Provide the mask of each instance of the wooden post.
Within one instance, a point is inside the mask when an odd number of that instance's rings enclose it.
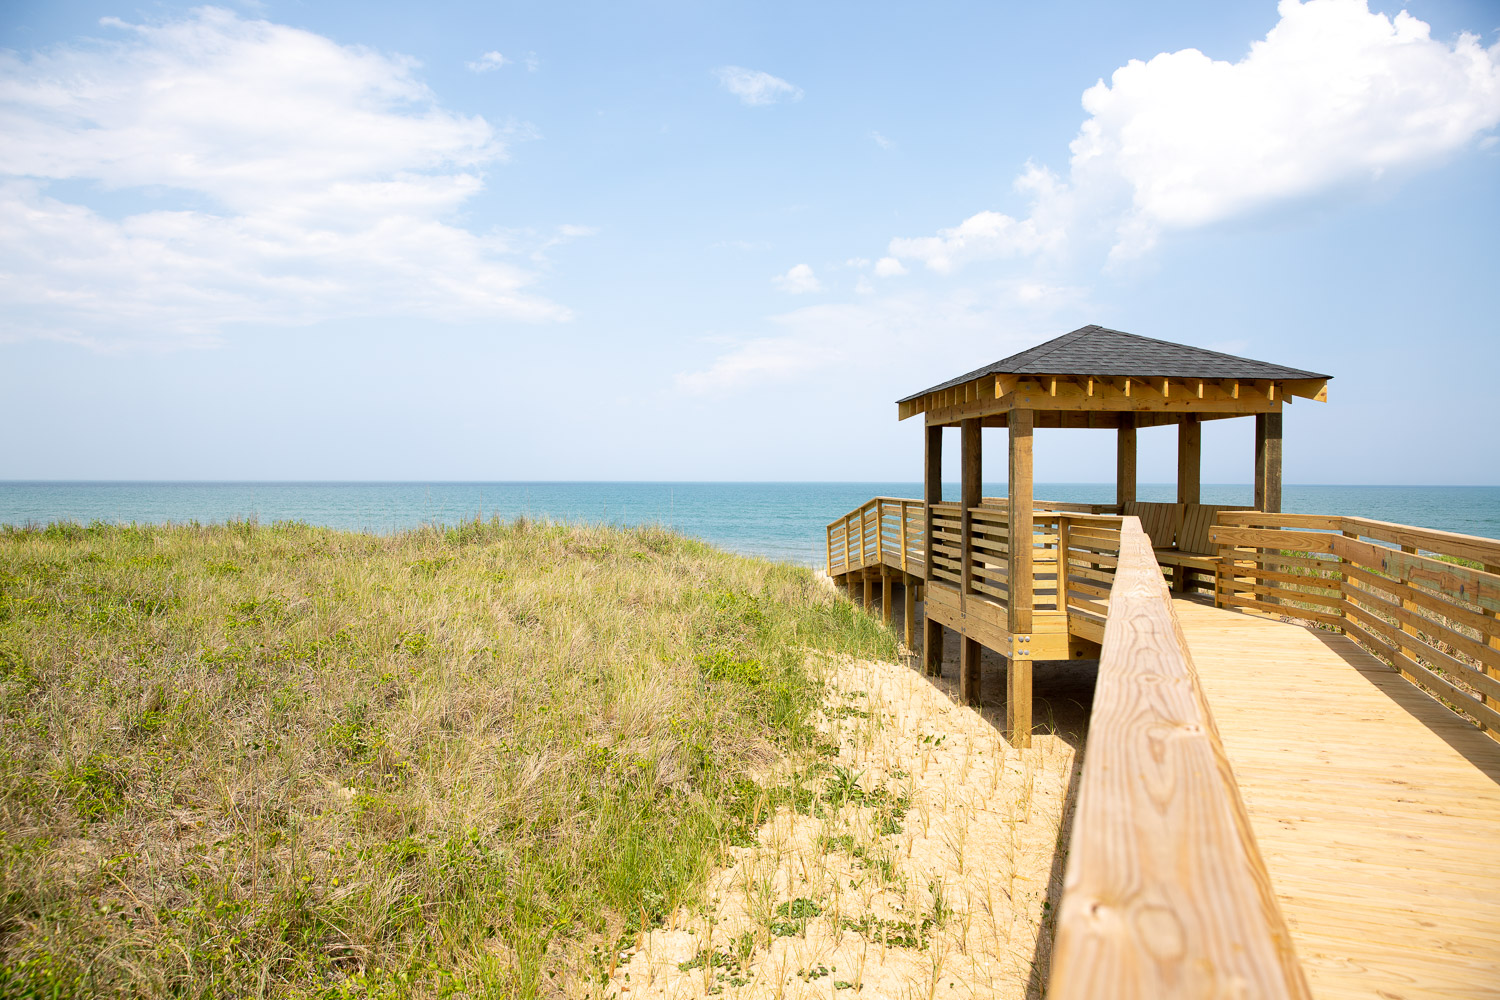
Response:
[[[1182,504],[1199,504],[1201,495],[1201,455],[1202,425],[1199,416],[1184,414],[1179,421],[1177,465],[1177,503]],[[1187,592],[1188,569],[1183,565],[1171,566],[1171,590],[1178,592]]]
[[[1500,650],[1500,611],[1484,608],[1483,612],[1491,621],[1487,643],[1493,649]],[[1492,708],[1500,709],[1500,698],[1485,695],[1485,704]],[[1500,566],[1485,564],[1485,572],[1500,574]],[[1481,669],[1490,676],[1494,676],[1498,672],[1489,666],[1481,664]],[[1492,731],[1491,735],[1500,740],[1500,732]]]
[[[870,517],[866,511],[870,510],[870,505],[866,504],[859,509],[859,565],[867,565],[870,560],[867,550],[870,545],[866,540],[870,535]]]
[[[1070,518],[1065,514],[1059,514],[1057,532],[1057,607],[1059,611],[1067,612],[1069,600],[1067,591],[1070,566],[1069,559],[1070,537]]]
[[[916,585],[911,576],[904,576],[902,585],[904,601],[903,606],[903,638],[907,649],[914,649],[915,628],[914,624],[915,614],[915,599]]]
[[[1117,432],[1117,504],[1122,505],[1135,502],[1137,478],[1137,431],[1134,413],[1121,413],[1119,417],[1120,422]]]
[[[1011,634],[1012,648],[1007,671],[1007,736],[1015,747],[1030,747],[1032,726],[1032,665],[1030,645],[1032,627],[1033,585],[1032,546],[1034,507],[1033,484],[1033,436],[1034,414],[1032,410],[1013,410],[1009,416],[1009,464],[1008,489],[1009,497],[1008,570],[1008,629]]]
[[[933,504],[942,502],[942,426],[926,426],[925,431],[924,454],[924,534],[923,538],[925,575],[924,598],[931,600],[928,590],[936,579],[934,567],[934,533]],[[926,675],[941,675],[943,646],[943,626],[924,614],[922,660]]]
[[[893,605],[893,584],[891,574],[888,568],[882,565],[881,570],[881,599],[882,605],[881,609],[883,621],[888,627],[892,621]]]
[[[1196,415],[1184,415],[1179,424],[1177,487],[1177,502],[1188,504],[1199,504],[1201,495],[1201,453],[1202,431],[1201,419]]]
[[[1282,414],[1278,412],[1256,414],[1255,475],[1255,490],[1254,503],[1257,510],[1269,513],[1281,513],[1282,473]]]
[[[900,567],[903,573],[908,572],[908,530],[907,526],[908,506],[906,502],[902,501],[899,506],[900,523],[899,528],[900,554]]]
[[[980,421],[976,418],[963,420],[961,424],[961,451],[960,550],[962,554],[961,570],[960,607],[964,607],[964,598],[972,589],[974,554],[972,543],[973,527],[971,509],[978,506],[981,501],[982,458]]]
[[[883,541],[884,527],[883,519],[884,513],[883,500],[877,499],[875,503],[876,552],[877,562],[884,563]]]
[[[868,570],[862,571],[863,581],[863,609],[868,612],[871,608],[873,603],[873,576]]]
[[[982,492],[982,438],[979,418],[972,418],[961,421],[961,443],[960,550],[962,554],[960,597],[961,614],[967,606],[967,596],[973,589],[974,566],[977,555],[972,544],[973,532],[972,509],[980,504]],[[969,704],[978,704],[981,689],[979,643],[965,635],[960,642],[960,700]]]
[[[1421,612],[1419,606],[1409,599],[1403,598],[1401,602],[1403,608],[1409,617],[1421,617]],[[1407,620],[1403,620],[1400,625],[1401,631],[1406,634],[1417,636],[1418,628]],[[1399,647],[1412,661],[1420,663],[1418,651],[1415,647],[1410,647],[1403,645]],[[1416,554],[1418,550],[1416,545],[1403,544],[1399,546],[1403,553]],[[1402,676],[1413,683],[1417,683],[1416,678],[1406,671],[1401,669]]]
[[[981,662],[982,646],[977,640],[965,635],[960,638],[960,685],[959,698],[962,703],[977,707],[980,701],[981,691]]]

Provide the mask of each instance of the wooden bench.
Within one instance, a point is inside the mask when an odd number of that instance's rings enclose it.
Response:
[[[1180,592],[1187,590],[1190,575],[1194,573],[1214,574],[1218,565],[1215,547],[1209,542],[1209,531],[1220,511],[1251,509],[1243,506],[1173,503],[1133,502],[1123,505],[1122,515],[1139,517],[1143,529],[1150,538],[1157,561],[1165,569],[1171,567],[1172,589]]]

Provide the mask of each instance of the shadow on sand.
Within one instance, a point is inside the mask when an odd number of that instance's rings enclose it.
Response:
[[[1038,1000],[1045,996],[1057,913],[1060,906],[1077,792],[1099,664],[1097,660],[1036,661],[1033,667],[1034,735],[1055,736],[1070,747],[1073,753],[1066,794],[1066,806],[1053,855],[1041,921],[1034,945],[1032,972],[1026,985],[1026,1000]],[[980,662],[980,696],[977,711],[997,732],[1005,732],[1007,659],[984,647]],[[959,635],[946,628],[942,675],[924,678],[956,705],[958,701]],[[906,653],[903,661],[911,669],[920,670],[921,627],[914,628],[916,650]],[[891,625],[899,636],[904,628],[903,600],[893,600]],[[880,615],[878,595],[870,612]],[[918,627],[925,609],[918,601]]]

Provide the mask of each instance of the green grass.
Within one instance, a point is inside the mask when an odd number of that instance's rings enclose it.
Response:
[[[726,847],[747,841],[779,796],[751,779],[782,754],[815,756],[820,656],[894,657],[894,637],[801,569],[728,555],[663,531],[568,528],[518,520],[378,537],[291,524],[156,528],[66,525],[0,532],[0,996],[550,996],[598,980],[623,942],[699,895]]]

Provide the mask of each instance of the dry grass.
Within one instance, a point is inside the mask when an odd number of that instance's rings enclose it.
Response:
[[[749,779],[786,758],[808,759],[822,742],[813,714],[823,699],[816,652],[891,659],[892,636],[800,569],[727,555],[662,531],[570,528],[516,521],[377,537],[294,525],[149,528],[65,526],[0,532],[0,995],[521,996],[575,992],[606,980],[621,946],[701,897],[707,878],[734,845],[750,843],[782,794]]]

